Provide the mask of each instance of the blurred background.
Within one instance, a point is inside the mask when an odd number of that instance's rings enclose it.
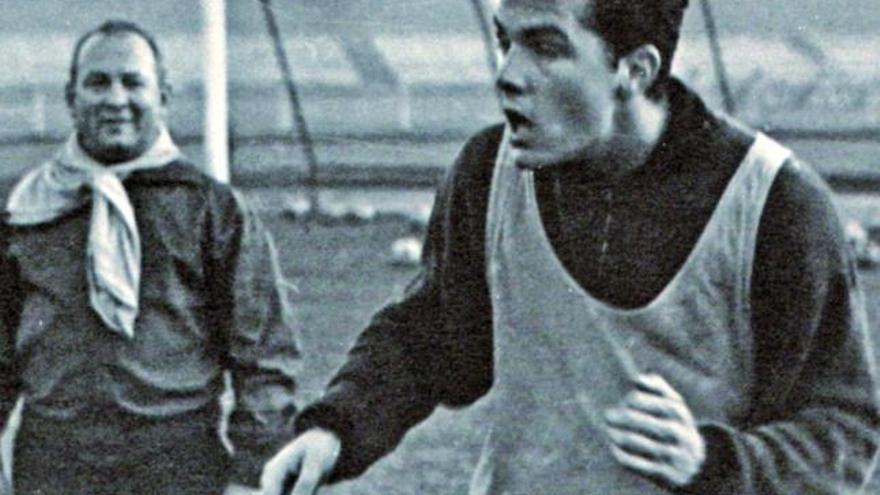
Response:
[[[229,156],[232,183],[244,189],[276,237],[283,256],[285,274],[300,288],[294,300],[302,325],[303,360],[298,369],[303,403],[315,398],[372,312],[400,292],[413,273],[421,234],[437,184],[467,136],[500,119],[492,87],[492,47],[486,44],[478,9],[489,5],[469,0],[273,0],[271,6],[310,136],[297,123],[260,0],[226,0]],[[880,258],[874,242],[880,232],[880,21],[880,2],[869,0],[712,1],[691,1],[673,70],[720,111],[726,111],[781,140],[818,169],[834,188],[854,248],[858,251],[871,311],[880,293],[880,277],[873,271]],[[205,3],[194,0],[0,0],[0,184],[49,157],[71,128],[62,96],[74,41],[82,33],[110,17],[134,20],[155,34],[165,54],[175,92],[170,109],[172,133],[196,162],[205,162]],[[360,480],[335,487],[330,493],[464,493],[482,435],[479,406],[455,415],[442,411],[408,436],[402,447]],[[302,221],[316,197],[327,216],[320,222]],[[309,148],[317,171],[309,178]],[[873,330],[877,333],[878,314],[872,314]]]
[[[273,0],[275,15],[322,170],[339,165],[375,168],[380,177],[392,166],[424,169],[429,176],[445,168],[464,138],[475,130],[500,119],[491,89],[491,71],[472,0],[417,0],[405,3],[376,0]],[[737,2],[710,1],[721,55],[713,59],[701,2],[691,2],[674,70],[720,109],[725,107],[716,63],[721,62],[734,115],[783,139],[832,179],[875,174],[880,106],[880,3],[873,0],[807,0],[766,2],[748,0]],[[176,136],[199,159],[204,116],[203,104],[204,20],[200,1],[160,0],[143,2],[122,0],[0,1],[0,50],[5,70],[0,71],[0,134],[3,172],[31,164],[69,131],[69,119],[61,96],[74,38],[107,17],[133,19],[157,34],[167,58],[176,92],[170,119]],[[234,140],[232,172],[241,184],[269,174],[273,185],[295,179],[305,165],[292,130],[292,113],[259,0],[226,0],[229,124]]]

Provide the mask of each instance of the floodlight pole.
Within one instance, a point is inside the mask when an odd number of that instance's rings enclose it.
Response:
[[[712,10],[708,0],[701,0],[701,4],[702,12],[709,40],[714,71],[720,87],[724,109],[727,113],[732,115],[736,111],[735,103],[724,66],[720,44]]]
[[[204,72],[205,114],[204,129],[205,169],[207,173],[222,182],[228,183],[230,179],[229,154],[226,43],[225,0],[201,0],[204,22],[203,42],[204,46]]]
[[[307,194],[310,205],[310,210],[313,214],[319,211],[319,200],[317,188],[317,181],[318,163],[309,129],[303,113],[296,84],[286,54],[271,4],[271,0],[261,0],[268,31],[272,39],[276,58],[280,68],[291,104],[292,114],[307,163]]]
[[[493,38],[491,30],[483,4],[482,0],[471,0],[471,4],[473,8],[479,27],[484,45],[487,60],[487,64],[491,72],[493,78],[497,72],[497,60],[495,54]]]

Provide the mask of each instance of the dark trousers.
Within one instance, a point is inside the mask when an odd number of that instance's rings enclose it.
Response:
[[[230,460],[216,434],[217,415],[212,412],[193,413],[169,418],[145,418],[124,413],[109,413],[100,417],[63,421],[29,418],[25,410],[13,458],[15,495],[219,495],[225,487],[230,465]]]

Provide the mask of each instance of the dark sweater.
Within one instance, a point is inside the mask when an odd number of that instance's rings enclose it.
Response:
[[[223,389],[222,370],[231,369],[238,402],[228,430],[237,450],[236,481],[257,485],[260,468],[272,451],[293,408],[294,379],[269,360],[298,358],[295,329],[271,238],[252,210],[242,203],[230,187],[215,182],[184,161],[135,173],[123,181],[137,218],[143,254],[139,312],[133,340],[108,330],[91,308],[88,297],[85,247],[91,212],[88,204],[54,221],[36,226],[16,227],[0,222],[0,423],[2,425],[20,393],[28,395],[24,415],[30,428],[24,428],[18,442],[38,442],[29,432],[42,429],[63,444],[79,445],[79,453],[67,448],[64,452],[101,463],[109,451],[124,466],[127,458],[146,457],[145,449],[174,448],[161,438],[176,438],[177,442],[217,436],[199,433],[217,430],[217,397]],[[17,474],[32,467],[16,462]],[[156,437],[155,442],[135,441],[142,436]],[[191,430],[185,430],[187,416],[192,419]]]
[[[688,488],[695,493],[836,493],[836,487],[857,485],[865,476],[876,447],[880,421],[863,304],[837,213],[825,184],[810,168],[790,158],[776,178],[762,216],[753,269],[750,305],[752,314],[754,371],[753,412],[744,424],[702,426],[708,446],[708,458],[698,479]],[[339,433],[344,447],[333,479],[354,477],[396,446],[407,430],[428,416],[437,405],[464,406],[484,395],[492,384],[492,309],[485,275],[485,229],[489,187],[502,129],[499,125],[477,134],[463,147],[436,201],[426,240],[421,272],[410,286],[404,299],[381,310],[362,334],[322,400],[306,409],[297,420],[299,431],[318,425]],[[710,113],[699,99],[677,82],[670,90],[670,119],[657,147],[643,166],[613,181],[590,173],[588,164],[570,163],[537,173],[538,201],[549,238],[564,266],[587,292],[609,304],[631,308],[649,303],[682,266],[753,140],[753,133]]]

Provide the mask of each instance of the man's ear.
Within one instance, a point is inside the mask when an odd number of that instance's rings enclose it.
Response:
[[[163,106],[167,105],[174,93],[172,84],[166,81],[161,83],[160,84],[160,94],[161,102]]]
[[[618,95],[625,99],[639,94],[645,94],[657,79],[662,62],[662,58],[657,48],[652,44],[644,44],[618,60]]]
[[[75,90],[74,83],[71,81],[66,84],[64,89],[64,93],[65,101],[68,107],[68,108],[72,109],[73,107],[75,96]]]

